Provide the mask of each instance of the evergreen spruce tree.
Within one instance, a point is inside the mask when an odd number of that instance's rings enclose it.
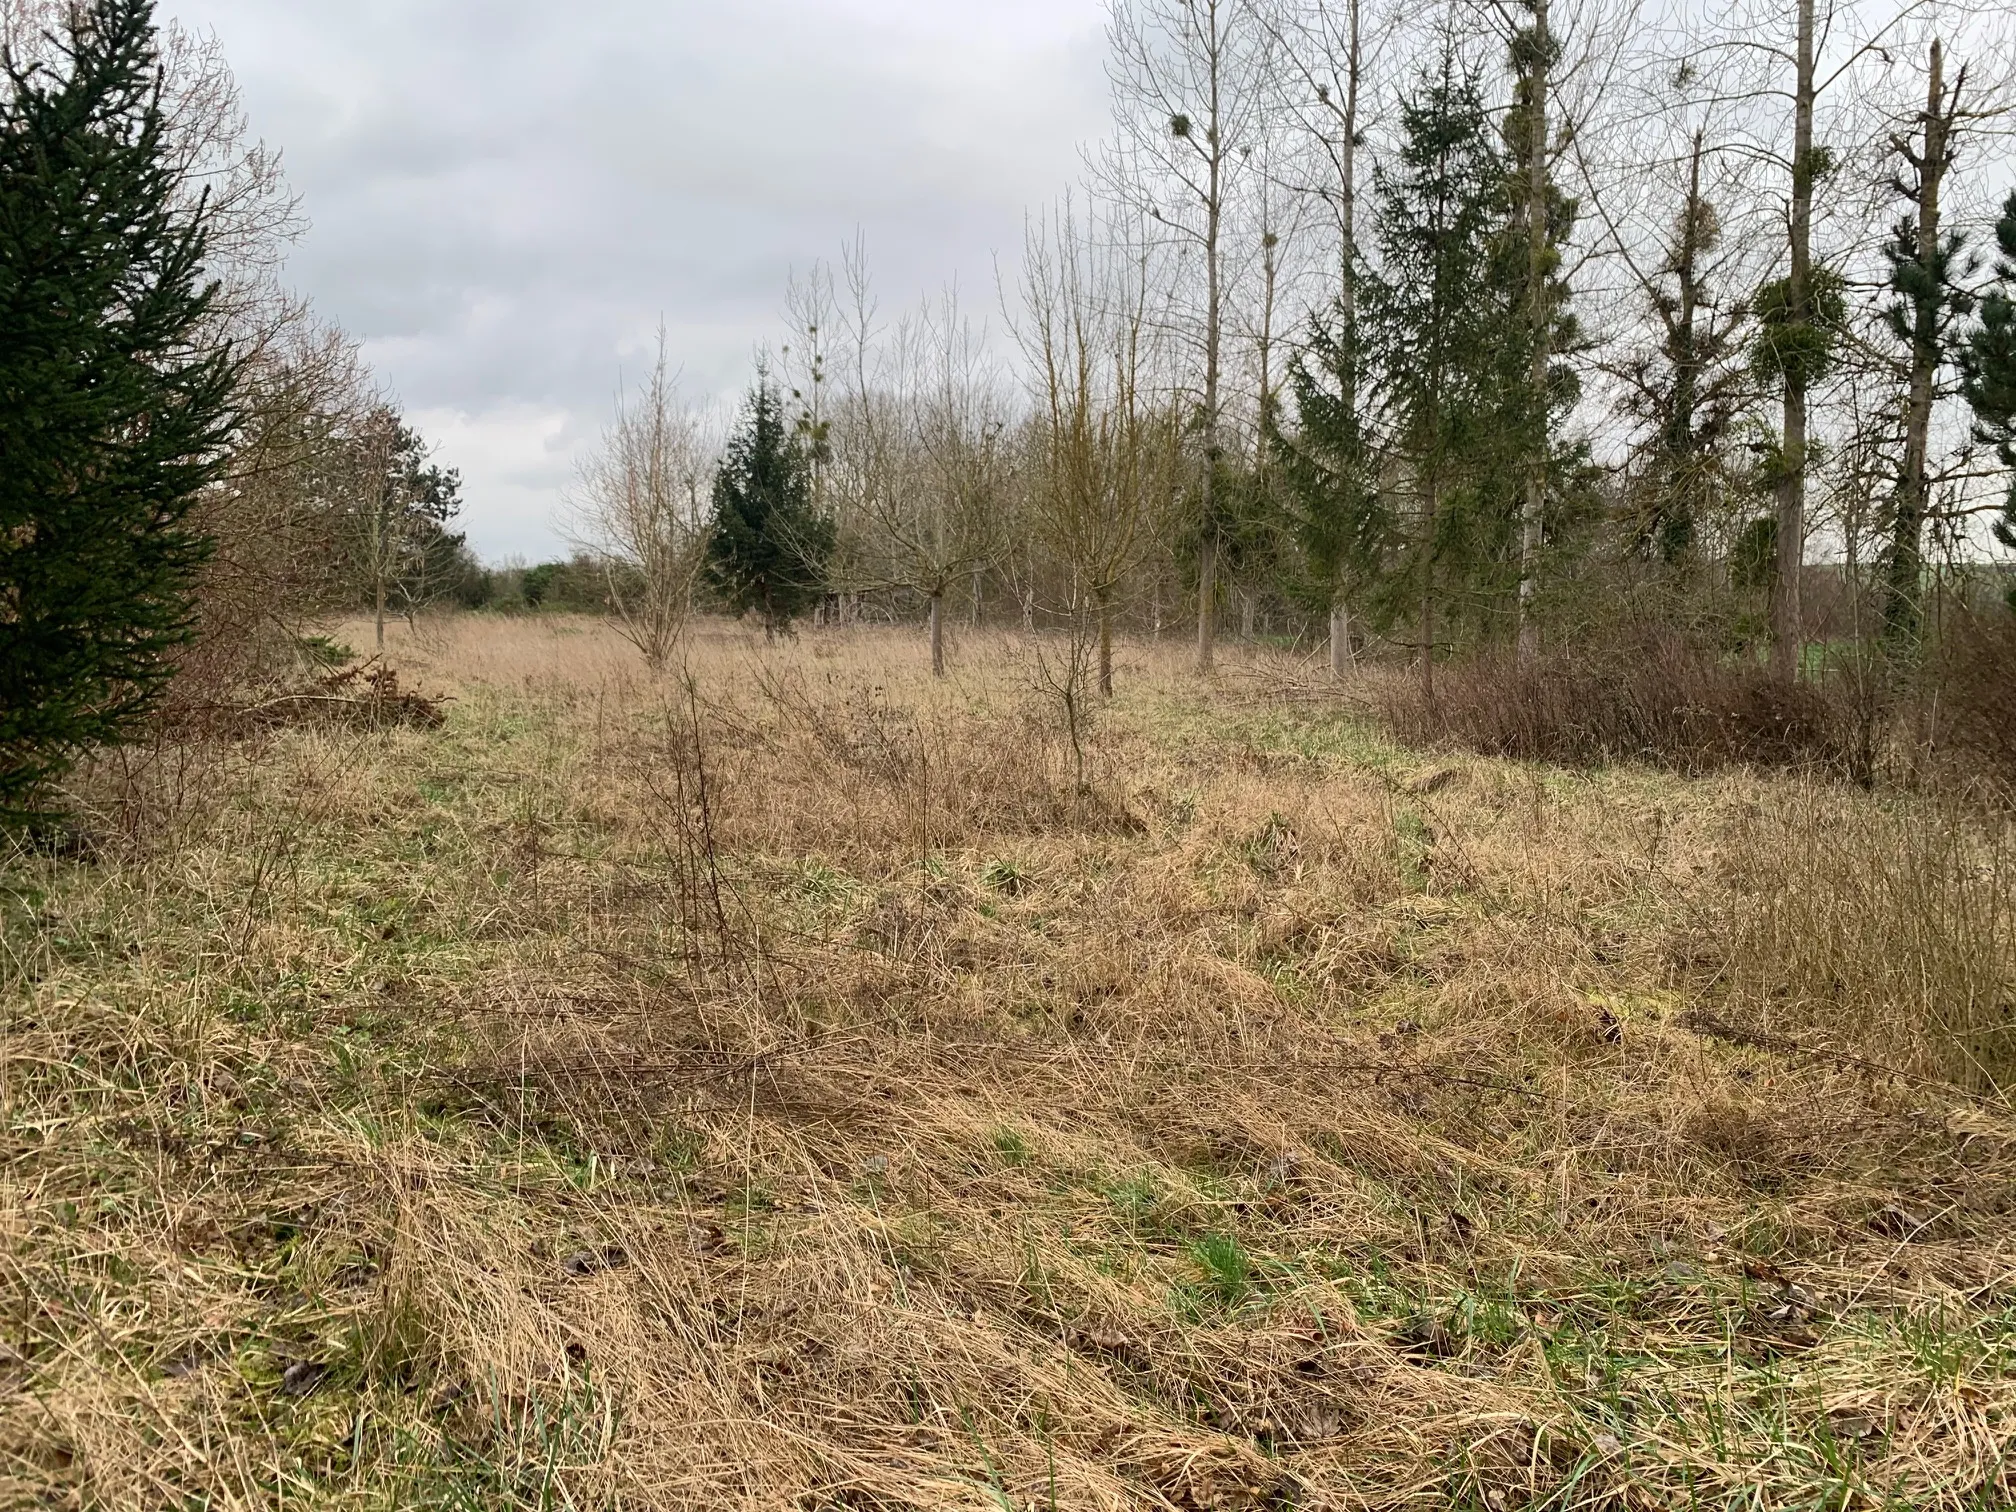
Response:
[[[54,69],[6,61],[6,97],[0,100],[0,546],[0,816],[16,823],[47,811],[49,786],[88,748],[129,738],[166,686],[172,650],[190,635],[192,579],[207,550],[187,516],[199,493],[217,479],[231,428],[236,358],[209,335],[214,285],[203,282],[206,212],[187,209],[165,137],[152,0],[98,0],[75,8]]]
[[[717,472],[712,495],[713,510],[706,562],[707,583],[737,614],[760,613],[767,634],[774,634],[811,609],[827,593],[827,570],[835,542],[834,524],[814,508],[812,460],[785,414],[778,394],[764,374],[752,390],[744,417]]]
[[[1401,106],[1402,144],[1392,163],[1375,172],[1376,232],[1381,261],[1362,286],[1365,373],[1383,421],[1388,452],[1412,498],[1412,510],[1393,513],[1394,530],[1369,607],[1391,621],[1408,605],[1414,613],[1424,689],[1432,699],[1438,614],[1446,598],[1473,613],[1516,592],[1520,502],[1513,473],[1522,441],[1517,397],[1526,381],[1529,328],[1523,317],[1523,273],[1506,254],[1509,174],[1474,74],[1464,73],[1447,49],[1439,66]]]
[[[1994,446],[2000,464],[2016,473],[2016,194],[2009,195],[1994,231],[2000,255],[1996,264],[1997,286],[1980,302],[1979,321],[1970,332],[1963,356],[1964,393],[1974,413],[1976,436],[1984,443]],[[1998,541],[2007,549],[2016,550],[2016,476],[2012,476],[2008,496],[1993,530]],[[2016,589],[2011,590],[2010,605],[2016,610]]]
[[[1302,560],[1309,605],[1325,610],[1342,601],[1356,602],[1377,579],[1384,549],[1397,531],[1389,500],[1377,486],[1376,458],[1362,406],[1361,359],[1353,300],[1338,299],[1326,318],[1313,319],[1304,347],[1291,365],[1289,383],[1296,414],[1292,429],[1275,428],[1269,439],[1279,483],[1279,500]]]

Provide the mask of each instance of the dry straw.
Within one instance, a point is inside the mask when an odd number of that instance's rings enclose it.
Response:
[[[5,1173],[0,1179],[0,1505],[111,1508],[1548,1508],[2005,1507],[2014,1496],[2010,1198],[2016,1136],[2005,1098],[2012,960],[2006,835],[1972,817],[1739,771],[1702,779],[1411,756],[1337,710],[1241,681],[1199,691],[1153,646],[1120,647],[1120,702],[1095,728],[1085,792],[1012,647],[966,636],[941,687],[909,639],[827,631],[773,649],[730,627],[696,626],[686,675],[652,679],[610,633],[585,623],[469,619],[393,644],[406,684],[454,694],[443,729],[300,726],[209,749],[204,781],[101,774],[95,855],[11,857],[0,902]]]

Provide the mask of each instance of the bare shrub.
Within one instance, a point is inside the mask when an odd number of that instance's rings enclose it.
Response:
[[[1909,1067],[1985,1092],[2007,1091],[2016,1081],[2016,836],[2008,822],[1954,806],[1914,803],[1882,808],[1845,791],[1812,786],[1737,820],[1727,837],[1722,864],[1731,890],[1703,931],[1726,956],[1726,983],[1768,1034],[1818,1032],[1828,1043],[1866,1045]]]
[[[1387,685],[1376,694],[1376,711],[1399,739],[1414,744],[1451,744],[1483,754],[1577,765],[1639,759],[1693,774],[1744,763],[1849,774],[1854,768],[1851,720],[1833,690],[1825,684],[1777,682],[1761,664],[1719,658],[1672,634],[1649,632],[1623,638],[1606,649],[1522,660],[1508,654],[1481,657],[1446,670],[1431,702],[1413,683]]]
[[[1930,722],[1938,750],[1948,759],[1943,764],[2007,800],[2016,799],[2016,615],[1999,612],[1961,624],[1945,636],[1935,680],[1936,694]]]
[[[669,368],[662,329],[653,373],[633,400],[621,403],[599,453],[585,465],[577,502],[587,542],[605,565],[614,623],[654,670],[664,669],[677,645],[691,609],[693,587],[704,559],[707,535],[705,492],[714,469],[715,453],[700,417],[680,401]]]

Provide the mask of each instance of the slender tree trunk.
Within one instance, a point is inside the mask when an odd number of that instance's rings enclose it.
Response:
[[[375,587],[375,641],[377,653],[382,657],[386,644],[387,588],[385,573],[381,570],[376,574]]]
[[[1906,449],[1898,489],[1887,563],[1884,632],[1895,648],[1906,649],[1917,639],[1921,619],[1922,539],[1929,492],[1929,437],[1939,353],[1940,288],[1923,290],[1913,301],[1913,345],[1906,417]],[[1935,38],[1930,49],[1928,99],[1923,132],[1923,158],[1917,174],[1915,248],[1919,269],[1929,274],[1938,258],[1941,215],[1940,196],[1947,164],[1949,119],[1944,95],[1941,46]]]
[[[1212,667],[1215,635],[1216,562],[1217,546],[1215,538],[1207,532],[1199,547],[1198,572],[1198,667],[1200,672],[1208,672]]]
[[[1355,660],[1351,643],[1350,615],[1348,609],[1341,603],[1332,605],[1329,622],[1329,641],[1330,667],[1333,678],[1343,682],[1355,669]]]
[[[1097,678],[1100,697],[1110,699],[1113,695],[1113,641],[1111,605],[1109,595],[1102,591],[1095,596],[1097,617],[1098,650]]]
[[[1346,404],[1355,408],[1358,359],[1356,320],[1355,162],[1362,60],[1360,0],[1349,0],[1348,39],[1340,189],[1340,271],[1339,310],[1347,347]],[[1330,661],[1333,676],[1341,681],[1355,669],[1355,655],[1351,642],[1351,615],[1347,594],[1341,582],[1334,588],[1330,622]]]
[[[1355,295],[1356,254],[1355,243],[1355,159],[1362,57],[1359,0],[1350,0],[1346,90],[1341,157],[1340,214],[1341,263],[1340,308],[1347,331],[1355,331],[1356,300]],[[1355,344],[1352,362],[1355,370]]]
[[[982,567],[975,566],[971,571],[972,593],[970,628],[977,630],[981,624],[983,608],[984,574]]]
[[[933,678],[945,677],[943,593],[941,589],[932,594],[929,601],[929,634]]]
[[[1220,454],[1220,400],[1222,332],[1221,259],[1223,152],[1220,44],[1214,6],[1212,47],[1209,75],[1206,217],[1205,253],[1206,295],[1204,426],[1204,474],[1201,492],[1203,519],[1203,545],[1200,551],[1198,623],[1198,670],[1208,674],[1213,664],[1215,645],[1215,573],[1219,524],[1217,516],[1216,485]]]
[[[1522,513],[1520,560],[1518,649],[1521,659],[1530,659],[1539,649],[1539,627],[1536,615],[1540,558],[1544,541],[1544,517],[1550,434],[1547,397],[1551,355],[1551,320],[1547,296],[1548,252],[1547,158],[1550,140],[1548,107],[1551,37],[1549,26],[1549,0],[1533,0],[1534,55],[1530,70],[1530,111],[1526,195],[1530,337],[1529,402],[1535,406]]]
[[[1241,637],[1243,642],[1250,643],[1255,639],[1255,599],[1250,589],[1241,589],[1240,593],[1241,611]]]
[[[1772,604],[1772,671],[1783,681],[1797,678],[1803,645],[1802,594],[1807,456],[1807,377],[1795,358],[1785,377],[1782,473],[1777,485],[1777,565]],[[1811,219],[1815,162],[1813,147],[1815,87],[1814,48],[1815,0],[1799,0],[1789,269],[1787,290],[1788,318],[1796,330],[1810,321]]]
[[[1263,263],[1263,304],[1261,325],[1257,342],[1260,423],[1255,436],[1255,471],[1263,480],[1268,470],[1270,430],[1275,407],[1272,371],[1273,326],[1276,308],[1278,284],[1278,238],[1272,230],[1265,230],[1262,237]]]
[[[1439,480],[1431,475],[1425,493],[1421,569],[1421,588],[1419,612],[1419,648],[1422,689],[1425,702],[1432,709],[1435,699],[1434,656],[1434,544],[1439,512]]]

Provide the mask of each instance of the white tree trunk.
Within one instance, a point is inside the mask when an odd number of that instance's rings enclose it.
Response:
[[[1355,669],[1355,655],[1351,640],[1350,614],[1346,606],[1338,604],[1331,609],[1329,627],[1330,672],[1337,681],[1344,681]]]

